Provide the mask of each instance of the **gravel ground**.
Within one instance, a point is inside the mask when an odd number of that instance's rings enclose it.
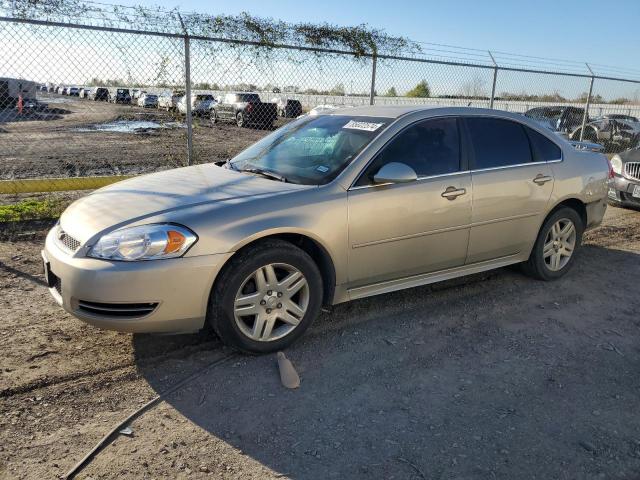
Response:
[[[0,112],[0,180],[49,177],[74,177],[81,176],[139,174],[187,165],[186,130],[181,118],[177,118],[166,112],[129,105],[113,104],[51,94],[47,94],[42,97],[43,102],[63,101],[60,103],[50,103],[46,113],[8,118]],[[195,118],[194,123],[194,134],[193,139],[195,162],[205,162],[229,158],[267,134],[269,130],[241,128],[231,124],[219,124],[212,126],[207,118]],[[115,121],[147,121],[156,122],[169,128],[127,133],[98,131],[95,127]],[[276,122],[276,127],[284,123],[281,119]]]
[[[41,280],[39,251],[47,224],[31,224],[11,233],[0,233],[0,358],[0,478],[55,478],[68,470],[111,428],[145,402],[196,371],[203,373],[130,424],[134,436],[120,436],[102,451],[77,478],[199,478],[254,479],[290,478],[503,479],[640,479],[640,246],[640,212],[610,208],[603,226],[587,235],[575,268],[564,279],[550,283],[533,281],[512,268],[344,304],[321,316],[309,333],[287,353],[301,375],[301,388],[291,392],[280,385],[275,356],[249,357],[232,354],[207,331],[189,336],[130,335],[97,330],[70,317],[55,305]]]

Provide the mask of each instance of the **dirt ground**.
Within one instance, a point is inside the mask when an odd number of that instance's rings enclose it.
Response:
[[[0,155],[0,180],[48,177],[71,177],[95,175],[138,174],[187,165],[187,148],[186,131],[182,119],[163,111],[128,105],[114,104],[51,94],[42,94],[42,102],[48,103],[48,109],[43,112],[19,117],[13,114],[10,118],[0,113],[0,141],[2,148]],[[196,163],[227,159],[268,133],[268,130],[238,127],[231,124],[217,124],[213,127],[208,118],[195,118],[194,123],[193,147]],[[134,133],[107,132],[91,129],[96,126],[114,120],[136,120],[153,121],[172,128]],[[281,119],[276,122],[276,127],[285,121]]]
[[[76,478],[109,479],[121,478],[324,479],[330,478],[461,479],[639,479],[640,467],[640,212],[609,208],[604,226],[588,234],[574,269],[563,280],[547,283],[531,280],[512,268],[340,305],[320,317],[307,335],[286,353],[300,372],[302,387],[291,392],[280,385],[275,356],[249,357],[232,354],[207,331],[187,336],[132,335],[101,331],[75,320],[58,308],[43,285],[39,253],[48,224],[29,224],[12,233],[0,232],[0,478],[54,479],[68,470],[109,430],[145,402],[197,371],[202,374],[131,423],[133,436],[118,435]]]

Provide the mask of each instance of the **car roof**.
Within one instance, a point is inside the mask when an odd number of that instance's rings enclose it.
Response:
[[[383,117],[395,119],[405,115],[420,112],[429,112],[435,115],[481,115],[496,116],[521,120],[526,117],[521,113],[509,112],[501,110],[473,107],[439,106],[377,106],[364,106],[343,108],[339,108],[325,112],[320,113],[320,115],[342,115],[372,117]]]

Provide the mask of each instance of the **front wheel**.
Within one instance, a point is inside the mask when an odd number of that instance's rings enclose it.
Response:
[[[211,294],[207,318],[214,330],[224,342],[242,351],[250,353],[268,353],[286,348],[302,335],[320,312],[323,294],[323,283],[318,267],[308,254],[290,243],[276,240],[268,240],[233,257],[220,276]]]
[[[580,246],[584,227],[582,219],[575,210],[567,207],[562,207],[551,214],[543,224],[529,258],[523,265],[524,272],[535,278],[547,281],[556,279],[565,275],[573,265],[576,252]]]

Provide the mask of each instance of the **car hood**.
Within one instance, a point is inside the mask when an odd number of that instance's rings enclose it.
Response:
[[[633,148],[625,151],[618,154],[622,161],[626,163],[627,162],[640,162],[640,146]]]
[[[281,182],[223,168],[210,164],[201,165],[170,170],[128,179],[100,189],[76,201],[64,211],[60,219],[62,229],[81,243],[85,243],[97,234],[112,230],[160,214],[172,212],[194,206],[217,202],[233,201],[234,205],[239,201],[246,201],[260,197],[282,194],[312,187]]]

